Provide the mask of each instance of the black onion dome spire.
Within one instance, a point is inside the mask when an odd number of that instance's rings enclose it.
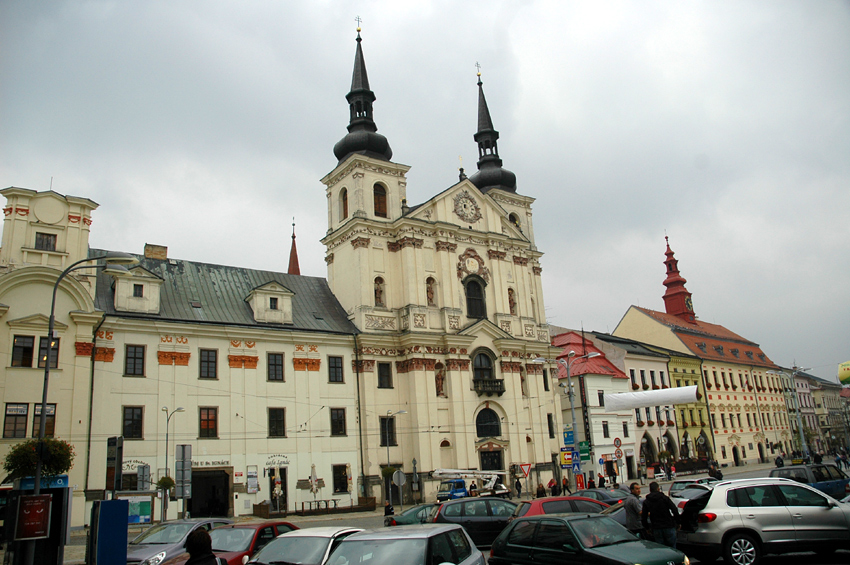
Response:
[[[347,128],[349,133],[342,138],[334,147],[334,153],[340,163],[351,154],[356,153],[387,161],[392,158],[392,151],[386,138],[382,135],[377,133],[377,127],[374,122],[372,104],[376,98],[374,93],[370,90],[366,68],[361,45],[360,29],[358,26],[357,43],[351,89],[346,96],[350,107],[350,122]]]
[[[514,173],[502,167],[502,161],[499,157],[497,142],[500,134],[494,129],[484,94],[479,71],[478,76],[479,97],[478,112],[478,130],[474,137],[479,149],[478,171],[470,177],[470,181],[483,192],[493,189],[498,189],[516,193],[516,177]]]

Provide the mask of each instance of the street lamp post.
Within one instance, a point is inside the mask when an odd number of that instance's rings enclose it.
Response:
[[[387,451],[387,469],[390,469],[390,452],[389,423],[390,419],[397,415],[406,414],[407,410],[402,410],[394,412],[391,410],[387,410],[387,423],[385,429],[385,440]],[[386,491],[387,495],[386,500],[388,500],[391,506],[393,505],[391,487],[392,476],[387,476],[387,489]]]
[[[800,438],[801,447],[803,451],[804,458],[809,458],[809,452],[804,433],[803,428],[799,399],[796,390],[796,382],[794,379],[797,374],[809,370],[796,367],[793,367],[791,376],[791,391],[795,406],[796,417],[798,426],[798,430]],[[767,373],[780,376],[784,375],[788,375],[787,373],[774,371],[767,371]]]
[[[577,451],[577,441],[576,418],[574,398],[574,393],[571,380],[571,367],[574,362],[580,359],[589,359],[601,355],[597,352],[593,352],[580,356],[576,356],[576,351],[570,350],[566,355],[566,360],[560,357],[554,360],[539,357],[533,360],[538,363],[544,362],[553,363],[558,363],[566,369],[567,375],[567,384],[559,383],[560,387],[565,388],[565,392],[568,396],[570,401],[573,440],[572,451]]]
[[[43,469],[44,441],[46,430],[47,403],[49,379],[53,353],[56,299],[58,288],[62,280],[70,273],[74,271],[91,268],[97,269],[101,268],[110,273],[127,273],[126,265],[132,265],[140,262],[137,258],[129,254],[114,252],[109,252],[103,257],[105,264],[83,265],[99,258],[85,258],[73,263],[61,272],[53,287],[52,294],[51,308],[48,325],[48,341],[46,354],[44,360],[44,377],[39,425],[36,470],[34,478],[34,495],[40,494]],[[31,541],[27,543],[25,562],[30,565],[34,563],[36,541]]]
[[[169,413],[168,407],[164,406],[160,409],[167,414],[166,425],[166,431],[165,462],[166,462],[165,469],[165,476],[170,476],[168,463],[169,449],[169,425],[171,417],[176,413],[185,411],[183,407],[179,407]],[[166,522],[167,502],[167,495],[168,497],[167,489],[163,489],[162,514],[162,522]]]

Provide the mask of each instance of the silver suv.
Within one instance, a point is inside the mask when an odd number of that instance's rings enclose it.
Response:
[[[805,551],[814,551],[819,554],[831,553],[840,548],[850,548],[850,505],[842,503],[815,489],[788,479],[776,478],[757,478],[717,482],[700,486],[709,488],[690,497],[683,509],[677,547],[693,558],[710,560],[722,555],[727,563],[738,565],[756,565],[765,553],[781,553]]]

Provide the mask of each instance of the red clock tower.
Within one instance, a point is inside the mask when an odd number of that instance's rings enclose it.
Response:
[[[675,259],[674,254],[669,245],[669,239],[665,235],[665,241],[667,242],[666,257],[664,263],[667,269],[667,277],[663,284],[668,288],[663,296],[666,313],[676,316],[687,322],[691,323],[695,323],[691,294],[685,287],[686,280],[680,274],[678,268],[678,261]]]

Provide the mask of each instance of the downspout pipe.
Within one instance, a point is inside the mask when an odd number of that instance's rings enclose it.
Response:
[[[363,492],[364,498],[366,494],[366,485],[365,462],[363,439],[363,425],[361,396],[360,375],[361,366],[359,354],[358,334],[356,332],[352,334],[354,342],[355,370],[357,391],[357,396],[358,434],[360,453],[360,461],[361,481]]]
[[[90,378],[89,403],[89,410],[87,427],[86,450],[85,480],[84,485],[84,493],[89,490],[89,482],[91,451],[92,432],[93,406],[93,398],[95,375],[95,365],[97,333],[106,320],[106,314],[104,314],[97,326],[93,330],[91,358],[90,359]]]

